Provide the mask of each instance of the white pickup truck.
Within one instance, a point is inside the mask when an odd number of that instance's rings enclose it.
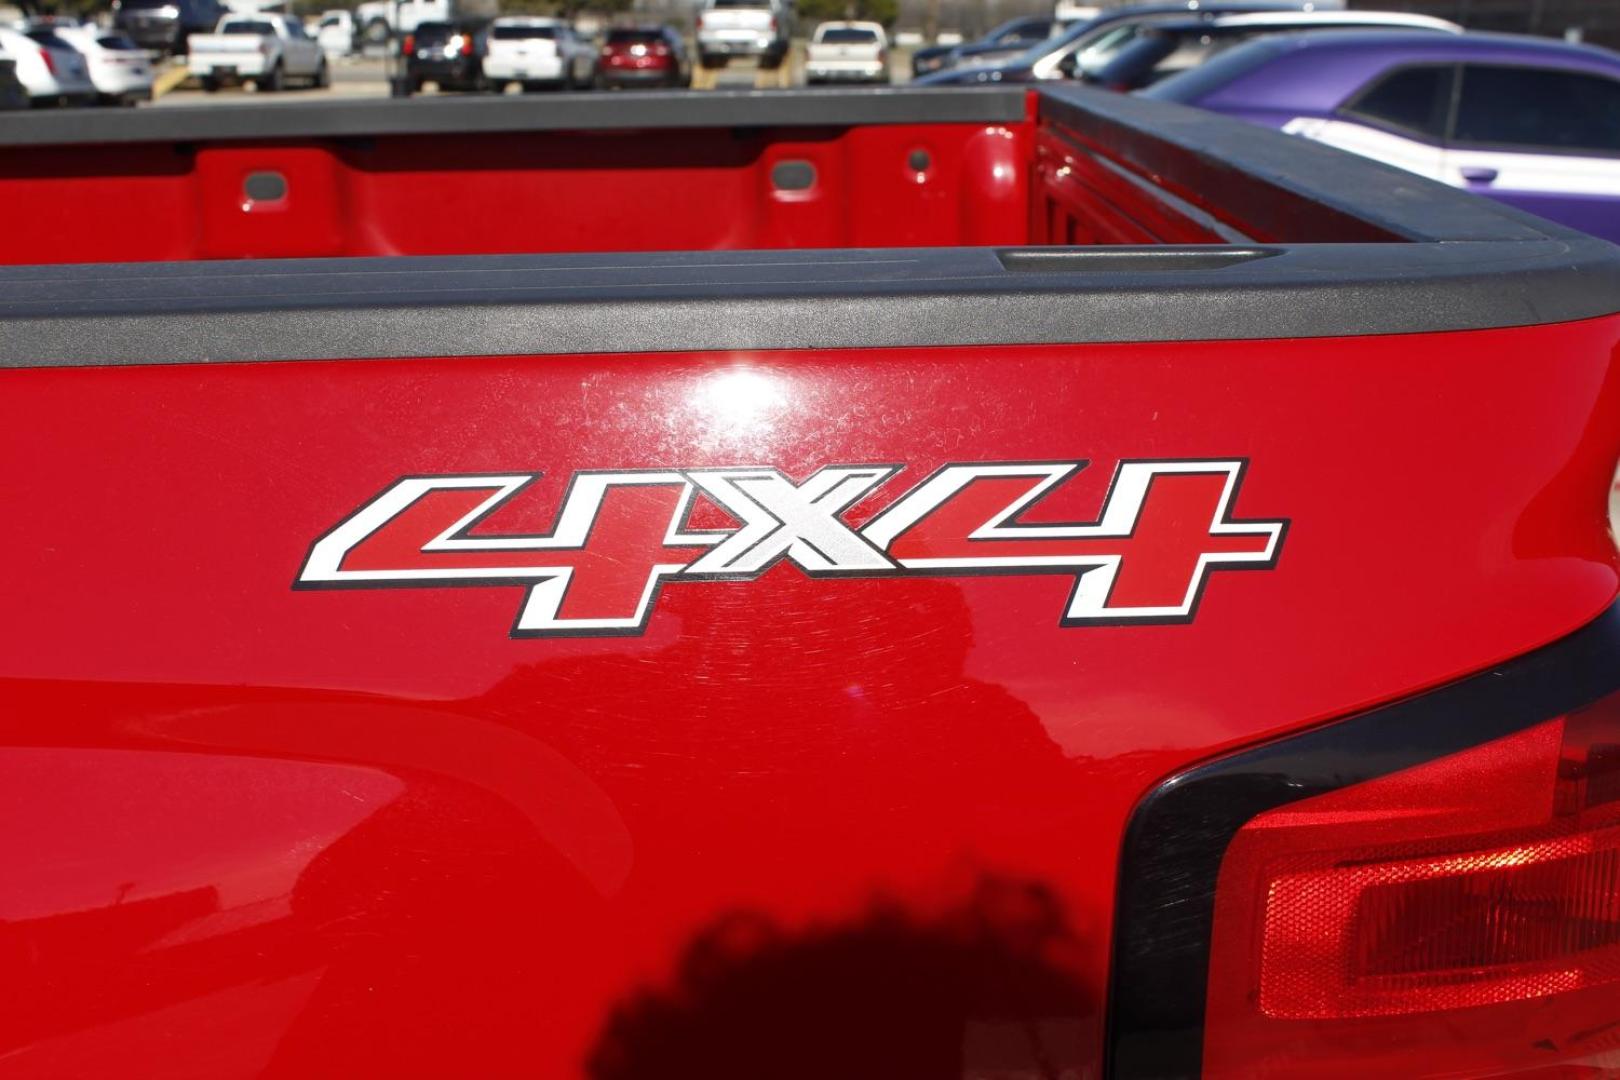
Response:
[[[786,56],[791,38],[794,10],[790,0],[705,0],[697,21],[696,36],[700,60],[704,67],[723,66],[731,56],[756,56],[763,67],[777,67]]]
[[[310,86],[329,86],[330,74],[326,54],[296,18],[267,13],[224,16],[212,34],[191,36],[188,65],[193,76],[210,92],[228,84],[251,82],[261,91],[281,91],[289,78],[303,80]]]
[[[882,26],[875,22],[856,22],[830,21],[819,24],[807,48],[806,81],[812,84],[837,81],[870,82],[889,82],[887,39]]]

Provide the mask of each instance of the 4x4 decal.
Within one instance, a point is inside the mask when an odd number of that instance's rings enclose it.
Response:
[[[1191,620],[1211,570],[1274,567],[1288,521],[1236,520],[1230,515],[1246,466],[1244,460],[1121,461],[1094,523],[1033,525],[1019,520],[1026,510],[1088,464],[1084,460],[947,464],[917,483],[859,528],[842,516],[901,471],[896,465],[830,465],[799,482],[769,467],[579,472],[572,477],[549,533],[534,536],[477,532],[478,525],[532,481],[538,474],[445,475],[401,478],[313,543],[294,587],[521,585],[529,589],[511,632],[513,636],[641,634],[664,584],[754,578],[784,560],[812,577],[1063,573],[1076,579],[1060,621],[1063,626]],[[698,499],[735,521],[735,527],[699,529],[690,524]]]

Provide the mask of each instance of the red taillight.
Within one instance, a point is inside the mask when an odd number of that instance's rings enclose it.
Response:
[[[1556,1075],[1606,1075],[1620,1065],[1620,696],[1461,753],[1267,811],[1240,829],[1229,846],[1217,881],[1203,1058],[1207,1076],[1330,1075],[1493,1075],[1572,1066]]]
[[[54,59],[50,50],[43,48],[39,50],[47,72],[54,76],[58,73]]]
[[[413,34],[408,34],[403,38],[402,49],[403,54],[412,54],[415,50],[415,40]]]
[[[465,35],[461,37],[460,54],[464,56],[473,56],[474,46],[473,38],[469,35]]]

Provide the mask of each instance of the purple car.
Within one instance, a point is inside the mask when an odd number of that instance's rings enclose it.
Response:
[[[1517,35],[1342,31],[1268,36],[1234,48],[1195,68],[1142,91],[1141,96],[1198,106],[1313,139],[1485,195],[1552,220],[1620,243],[1620,54],[1593,47]]]

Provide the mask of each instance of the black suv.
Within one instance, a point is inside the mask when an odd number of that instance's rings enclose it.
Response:
[[[408,84],[412,93],[419,92],[426,81],[436,83],[440,91],[486,89],[482,63],[486,47],[486,26],[444,21],[423,21],[403,39]]]
[[[143,48],[170,54],[185,53],[187,39],[191,33],[210,33],[229,9],[219,0],[113,0],[114,24]]]

